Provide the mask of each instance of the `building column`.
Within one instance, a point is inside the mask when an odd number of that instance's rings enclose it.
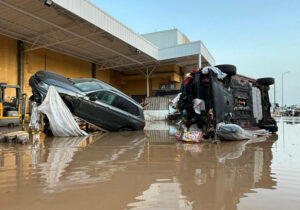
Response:
[[[150,89],[149,84],[150,86],[149,81],[150,76],[149,71],[147,67],[146,71],[146,75],[147,85],[147,97],[149,97],[150,93]]]
[[[96,78],[96,64],[94,63],[92,63],[92,78]]]
[[[19,97],[21,98],[23,93],[24,83],[24,49],[25,51],[24,42],[19,40],[18,41],[17,61],[18,75],[18,84],[20,87],[20,93]]]
[[[200,53],[198,56],[198,68],[201,68],[202,64],[202,60],[201,55]]]

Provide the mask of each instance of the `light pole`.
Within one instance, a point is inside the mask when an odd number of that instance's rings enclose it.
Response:
[[[291,71],[285,71],[287,72],[283,72],[282,75],[282,108],[283,110],[284,100],[284,75],[290,72]]]

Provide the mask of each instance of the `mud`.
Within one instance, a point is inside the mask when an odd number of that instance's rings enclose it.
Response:
[[[300,168],[300,145],[299,141],[300,129],[299,118],[278,118],[279,132],[267,138],[260,138],[255,141],[222,142],[218,144],[205,143],[197,144],[186,144],[178,142],[169,135],[168,126],[153,126],[154,130],[147,130],[143,132],[113,133],[100,136],[73,138],[54,138],[33,136],[32,143],[25,145],[20,145],[0,143],[0,209],[28,209],[32,210],[41,209],[45,210],[54,209],[159,209],[299,209],[300,203],[300,180],[299,176]]]

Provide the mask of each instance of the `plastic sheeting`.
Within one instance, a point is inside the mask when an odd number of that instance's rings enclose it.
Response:
[[[204,100],[197,98],[195,99],[193,99],[193,106],[195,113],[200,114],[201,114],[201,111],[205,111],[205,104]]]
[[[202,74],[208,74],[208,73],[210,70],[214,72],[216,75],[217,73],[217,78],[222,80],[223,79],[225,78],[227,74],[223,72],[216,67],[210,66],[206,66],[208,67],[205,67],[201,70]]]
[[[51,86],[50,87],[46,96],[42,104],[38,107],[38,111],[46,115],[49,120],[51,130],[54,136],[59,136],[63,137],[70,136],[81,136],[88,135],[87,133],[79,128],[79,126],[73,117],[72,114],[68,108],[65,104],[60,96],[56,90],[55,87]]]
[[[182,93],[180,93],[172,100],[172,104],[176,106],[179,100]]]
[[[229,124],[219,123],[217,126],[216,133],[218,137],[222,140],[245,140],[257,137],[258,136],[265,136],[269,135],[269,132],[265,130],[262,129],[262,130],[251,131],[245,130],[238,125],[234,124]]]

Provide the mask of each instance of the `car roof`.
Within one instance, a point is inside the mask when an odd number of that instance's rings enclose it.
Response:
[[[122,96],[130,101],[135,104],[139,106],[142,108],[140,104],[133,99],[116,88],[108,84],[103,81],[93,78],[73,78],[70,80],[75,81],[79,83],[82,82],[96,82],[100,84],[103,88],[104,89],[95,90],[87,92],[85,92],[85,95],[87,95],[94,92],[101,90],[108,90],[112,92],[116,93]]]

